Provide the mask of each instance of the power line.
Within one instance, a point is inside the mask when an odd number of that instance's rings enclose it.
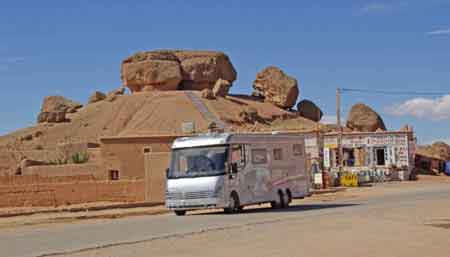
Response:
[[[410,95],[419,96],[438,96],[449,95],[450,93],[450,92],[428,92],[408,91],[394,91],[376,90],[364,89],[360,89],[342,88],[341,91],[342,92],[364,93],[373,94],[395,95],[405,95],[412,96]]]

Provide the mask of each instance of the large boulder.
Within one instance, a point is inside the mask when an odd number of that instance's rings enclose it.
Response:
[[[276,67],[270,66],[258,73],[256,79],[253,84],[254,91],[252,95],[264,98],[264,101],[269,102],[281,108],[288,109],[293,107],[296,102],[299,95],[298,83],[296,79],[285,74],[283,71]]]
[[[320,121],[323,115],[323,113],[319,107],[316,104],[309,100],[303,100],[297,104],[297,108],[299,116],[312,120],[316,122]]]
[[[41,112],[67,112],[67,110],[71,108],[75,108],[78,109],[82,107],[82,105],[81,104],[74,101],[68,99],[62,96],[48,96],[44,98],[44,100],[43,104],[41,108]]]
[[[122,62],[122,67],[121,76],[124,86],[129,87],[132,93],[145,91],[160,90],[175,90],[179,89],[190,90],[202,90],[207,88],[212,89],[215,83],[218,79],[224,79],[233,82],[236,78],[236,72],[227,55],[221,52],[199,51],[161,50],[159,51],[141,52],[129,57]]]
[[[346,126],[350,129],[356,131],[366,132],[385,131],[386,129],[384,122],[378,113],[376,113],[373,109],[366,105],[361,103],[358,103],[353,106],[348,116]]]
[[[447,143],[438,141],[432,144],[431,147],[433,153],[438,156],[442,159],[447,161],[450,160],[450,147]]]
[[[57,123],[66,121],[66,113],[71,113],[76,112],[79,108],[83,108],[81,104],[73,101],[61,96],[48,96],[44,98],[43,106],[42,104],[40,115],[39,113],[37,120],[39,124],[40,123],[48,122],[53,123]]]

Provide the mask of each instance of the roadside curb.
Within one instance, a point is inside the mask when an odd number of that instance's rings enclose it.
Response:
[[[32,211],[22,212],[10,213],[6,213],[0,214],[0,218],[5,218],[23,216],[28,216],[38,214],[61,213],[75,213],[79,212],[98,211],[116,209],[140,208],[143,207],[151,207],[162,206],[164,203],[157,203],[140,202],[136,203],[114,204],[100,206],[82,207],[67,208],[55,209],[49,209]]]

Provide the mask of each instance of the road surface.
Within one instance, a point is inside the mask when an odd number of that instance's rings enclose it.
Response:
[[[128,256],[140,257],[149,256],[259,256],[321,256],[349,257],[388,256],[450,256],[450,184],[436,183],[408,183],[385,184],[370,188],[356,189],[334,195],[328,195],[297,202],[291,208],[280,210],[262,208],[247,210],[238,215],[226,215],[218,212],[194,213],[185,217],[177,217],[171,214],[152,216],[131,217],[113,220],[90,220],[66,224],[52,224],[4,229],[0,231],[0,256],[10,257],[23,256],[53,256],[57,255],[82,257],[99,256],[117,257]]]

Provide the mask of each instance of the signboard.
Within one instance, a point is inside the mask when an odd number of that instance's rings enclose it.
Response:
[[[324,167],[326,168],[330,168],[330,148],[324,148],[324,154],[323,152],[324,158],[323,156],[324,163]]]

